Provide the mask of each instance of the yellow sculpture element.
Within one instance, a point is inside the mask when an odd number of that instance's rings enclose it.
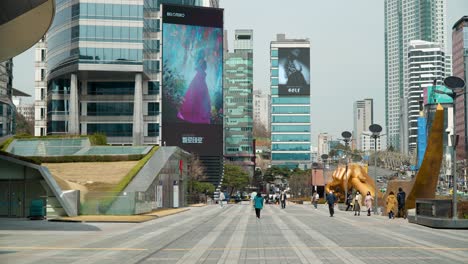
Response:
[[[334,190],[336,196],[339,197],[344,198],[345,183],[347,178],[347,186],[348,190],[354,189],[359,191],[364,197],[370,190],[372,196],[374,197],[375,189],[375,184],[372,178],[369,177],[367,173],[365,168],[364,168],[358,164],[350,163],[352,164],[348,164],[348,169],[346,174],[346,167],[343,165],[339,165],[337,169],[333,172],[332,177],[332,181],[326,185],[326,190],[327,194],[330,190]]]
[[[435,194],[443,156],[443,144],[444,122],[444,108],[439,104],[437,107],[427,143],[428,142],[423,161],[413,183],[411,190],[408,195],[406,201],[406,208],[409,209],[415,208],[415,202],[416,198],[435,198]]]

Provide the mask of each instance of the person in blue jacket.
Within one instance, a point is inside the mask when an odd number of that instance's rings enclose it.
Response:
[[[262,197],[260,192],[258,192],[254,199],[254,206],[256,213],[257,218],[260,219],[260,213],[263,207],[264,202],[264,198]]]

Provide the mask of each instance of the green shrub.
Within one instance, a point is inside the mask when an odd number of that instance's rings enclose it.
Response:
[[[112,156],[90,155],[77,156],[79,155],[65,156],[40,156],[30,157],[45,163],[60,163],[83,162],[107,162],[130,161],[136,161],[140,160],[145,156],[142,154],[134,154],[130,155],[116,155]]]
[[[117,185],[114,189],[113,192],[119,193],[125,189],[125,188],[137,174],[143,167],[159,148],[158,146],[154,146],[148,153],[148,154],[143,157],[127,174]]]
[[[107,138],[105,134],[101,133],[95,133],[91,135],[90,134],[89,138],[91,145],[95,146],[106,145],[107,145]]]
[[[6,151],[6,150],[10,144],[11,144],[14,139],[15,138],[11,137],[7,139],[0,144],[0,151]]]
[[[0,151],[0,155],[9,157],[13,158],[27,162],[39,165],[41,165],[41,161],[40,160],[33,157],[25,157],[12,154],[8,152]]]

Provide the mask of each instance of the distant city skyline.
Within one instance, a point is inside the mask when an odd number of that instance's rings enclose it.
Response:
[[[296,0],[294,5],[286,5],[285,1],[273,0],[258,0],[254,1],[242,0],[231,1],[225,0],[220,2],[220,7],[225,9],[225,27],[232,35],[235,29],[253,29],[255,34],[254,49],[254,89],[260,89],[265,92],[269,92],[269,42],[279,33],[285,33],[292,38],[309,38],[311,45],[311,104],[312,144],[316,146],[319,132],[327,132],[334,138],[339,138],[342,131],[353,129],[352,109],[354,101],[364,98],[374,98],[375,121],[385,128],[384,73],[384,1],[367,0],[357,1],[338,0],[324,1]],[[34,100],[34,46],[14,59],[14,87],[32,95],[30,101]],[[468,2],[464,0],[447,0],[447,44],[450,53],[451,45],[451,26],[464,15],[468,15]]]

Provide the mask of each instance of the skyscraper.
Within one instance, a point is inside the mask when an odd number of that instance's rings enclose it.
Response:
[[[276,40],[270,43],[271,95],[271,145],[272,155],[271,164],[274,166],[282,166],[292,168],[311,168],[311,139],[310,100],[310,43],[308,39],[287,39],[285,34],[278,34]]]
[[[259,90],[255,90],[253,95],[254,103],[254,124],[257,124],[263,126],[268,132],[270,128],[270,107],[271,97],[269,94],[263,93]]]
[[[253,149],[253,48],[253,30],[235,30],[234,51],[225,54],[224,73],[224,147],[225,145],[224,155],[227,161],[241,166],[253,176],[254,168],[252,159],[254,156]]]
[[[12,100],[13,89],[12,85],[13,75],[13,63],[12,59],[5,61],[0,63],[0,137],[14,134],[15,130],[15,113],[16,115],[15,107]]]
[[[464,16],[455,23],[452,29],[452,48],[453,70],[453,75],[463,79],[466,83],[468,76],[468,16]],[[468,105],[466,96],[464,95],[457,97],[456,106],[456,134],[459,135],[459,142],[457,146],[457,160],[463,160],[467,158],[467,153],[468,139],[467,135],[468,127],[468,119],[467,115],[468,111]]]
[[[445,51],[446,39],[445,41],[446,13],[446,0],[420,1],[422,0],[385,0],[385,66],[386,80],[385,85],[386,111],[387,147],[391,146],[397,149],[404,150],[406,143],[401,139],[407,137],[402,120],[403,98],[408,98],[409,80],[408,57],[409,43],[412,40],[423,40],[438,43]]]
[[[354,123],[353,138],[355,140],[356,148],[359,150],[363,150],[362,139],[361,135],[364,131],[368,131],[370,125],[373,124],[373,99],[365,99],[363,100],[359,100],[354,103],[353,119]]]
[[[407,107],[407,129],[408,141],[403,150],[407,153],[413,153],[417,147],[418,129],[418,117],[420,117],[420,105],[422,105],[424,89],[432,85],[435,79],[439,85],[446,76],[446,71],[445,60],[446,56],[444,51],[438,43],[416,40],[414,40],[409,42],[408,60],[409,58],[408,76],[409,82],[408,95],[405,100]]]

